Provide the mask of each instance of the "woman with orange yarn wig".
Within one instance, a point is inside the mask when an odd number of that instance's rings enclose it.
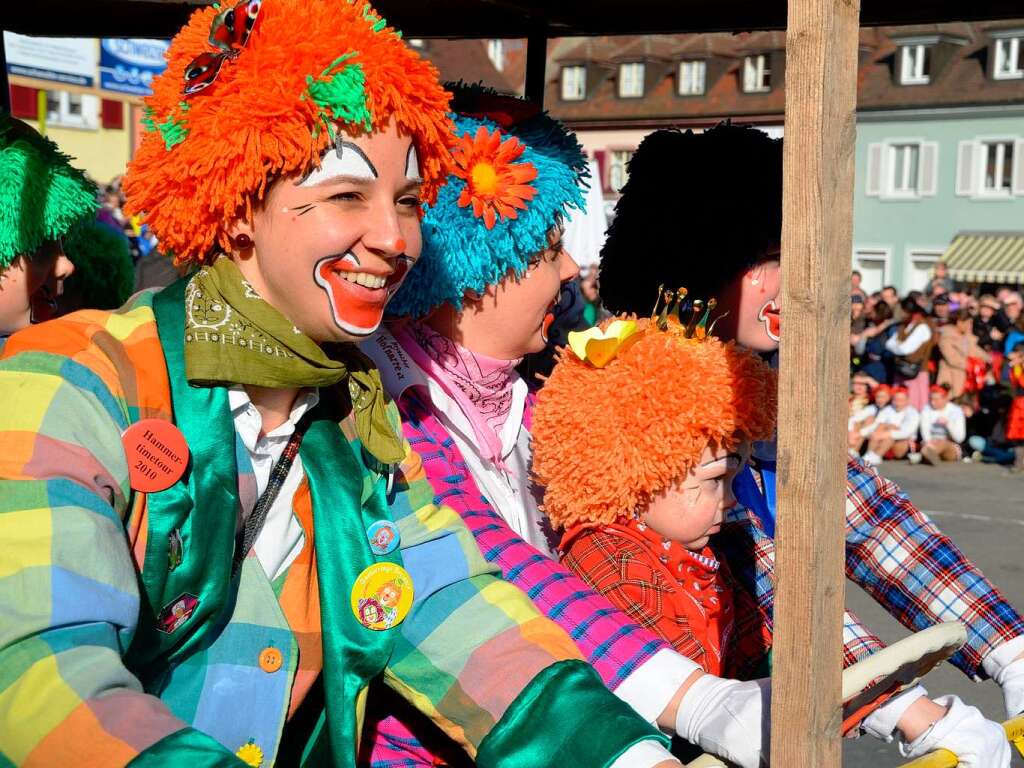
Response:
[[[713,675],[730,674],[743,665],[729,663],[735,640],[732,631],[735,621],[734,586],[727,569],[714,550],[713,537],[723,525],[725,511],[736,504],[730,485],[749,453],[749,443],[773,434],[776,393],[775,375],[757,355],[704,334],[697,305],[694,322],[683,324],[670,315],[659,320],[621,319],[604,324],[605,333],[574,333],[539,396],[534,415],[534,473],[545,490],[543,508],[555,528],[564,530],[561,545],[563,563],[641,625],[650,628]]]
[[[494,575],[456,513],[438,505],[372,362],[354,344],[379,326],[386,305],[421,252],[420,215],[451,171],[452,126],[436,72],[363,0],[235,0],[196,11],[168,49],[168,65],[146,103],[146,134],[125,180],[129,211],[143,215],[168,255],[195,273],[159,292],[142,292],[115,312],[83,311],[21,331],[9,338],[0,361],[1,549],[22,554],[7,560],[0,612],[4,618],[0,761],[4,765],[354,766],[369,686],[385,683],[444,730],[480,765],[542,766],[556,752],[575,765],[607,766],[635,745],[665,739],[607,689],[564,632],[537,612],[525,595]]]

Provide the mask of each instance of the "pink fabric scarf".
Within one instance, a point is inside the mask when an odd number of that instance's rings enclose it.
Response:
[[[502,459],[502,446],[499,434],[509,415],[513,398],[512,387],[519,375],[514,370],[520,360],[500,360],[484,356],[465,348],[422,323],[412,322],[395,332],[395,336],[406,353],[456,402],[471,424],[481,456],[504,471],[508,471]]]

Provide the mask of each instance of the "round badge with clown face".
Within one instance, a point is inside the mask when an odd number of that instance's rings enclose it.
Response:
[[[414,596],[412,578],[402,567],[392,563],[376,563],[364,569],[357,579],[352,591],[351,602],[352,610],[361,624],[372,630],[386,630],[398,625],[405,619],[412,606]]]
[[[400,537],[397,526],[393,522],[386,520],[379,520],[367,528],[367,536],[372,552],[377,555],[387,555],[399,547]]]

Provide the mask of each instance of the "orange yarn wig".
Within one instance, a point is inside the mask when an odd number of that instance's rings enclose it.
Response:
[[[140,213],[177,263],[205,263],[230,246],[225,229],[235,220],[248,217],[275,177],[312,171],[339,129],[353,136],[381,129],[390,122],[413,140],[419,158],[425,201],[431,202],[450,171],[453,128],[447,115],[449,94],[440,86],[436,69],[401,41],[401,33],[391,28],[362,0],[249,0],[256,13],[248,37],[225,56],[207,87],[185,96],[186,72],[193,78],[197,63],[208,64],[224,51],[210,40],[211,30],[232,6],[210,7],[196,11],[169,46],[167,69],[153,81],[153,94],[146,101],[146,134],[124,180],[129,213]]]
[[[533,472],[545,491],[543,509],[556,527],[609,523],[647,504],[652,496],[684,477],[710,444],[731,450],[744,441],[770,438],[774,430],[776,406],[776,375],[758,356],[716,338],[688,339],[674,317],[663,332],[645,318],[637,321],[639,329],[613,360],[600,368],[581,360],[566,347],[540,394],[533,418]]]

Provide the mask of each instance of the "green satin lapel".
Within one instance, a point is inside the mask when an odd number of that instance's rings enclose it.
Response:
[[[168,660],[185,655],[206,642],[216,620],[232,600],[231,564],[239,499],[234,432],[226,390],[220,387],[191,387],[184,377],[184,291],[187,280],[181,280],[154,296],[154,311],[169,375],[175,424],[182,430],[191,451],[190,464],[182,480],[168,490],[148,495],[148,537],[143,582],[145,592],[138,630],[128,654],[131,668],[144,679],[157,679]],[[300,455],[311,493],[323,636],[325,719],[307,753],[320,764],[328,751],[330,764],[346,768],[355,767],[357,735],[357,698],[370,681],[382,672],[392,652],[396,629],[379,632],[367,629],[357,621],[350,606],[352,586],[363,569],[377,561],[402,562],[399,553],[378,557],[371,552],[366,532],[373,521],[390,518],[381,477],[364,506],[361,502],[366,466],[340,428],[333,392],[325,390],[301,445]],[[200,598],[196,614],[177,632],[165,636],[156,629],[156,616],[163,607],[185,592]],[[182,535],[184,559],[174,571],[168,570],[168,535],[177,529]]]
[[[183,433],[190,450],[190,462],[183,478],[167,490],[147,495],[148,520],[146,553],[142,579],[144,592],[137,630],[125,659],[145,684],[157,678],[168,662],[205,645],[216,621],[232,598],[231,567],[239,499],[234,432],[226,390],[220,387],[200,388],[188,386],[184,373],[184,292],[187,280],[183,278],[154,296],[153,308],[170,384],[174,423]],[[157,629],[157,617],[162,609],[186,593],[199,599],[194,615],[177,631],[167,634]],[[181,537],[183,560],[173,571],[168,566],[169,535],[176,530]]]
[[[300,447],[300,454],[313,501],[314,538],[320,591],[326,711],[326,727],[331,749],[333,766],[354,766],[357,737],[357,695],[371,680],[382,672],[393,650],[395,629],[380,632],[368,629],[357,621],[351,607],[351,592],[356,579],[363,569],[377,561],[402,562],[397,551],[388,556],[375,556],[370,549],[366,531],[374,521],[389,518],[382,479],[378,479],[373,493],[363,507],[360,502],[365,469],[353,450],[359,444],[350,444],[337,424],[339,413],[331,414],[325,405],[314,410],[313,420]]]

